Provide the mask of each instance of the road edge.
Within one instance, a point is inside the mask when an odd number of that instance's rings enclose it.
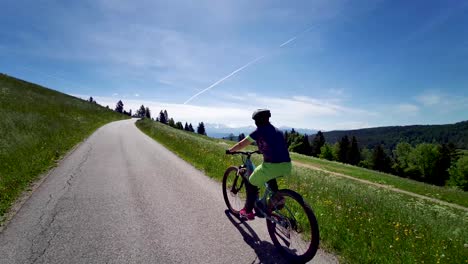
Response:
[[[31,183],[25,189],[21,194],[12,204],[10,208],[6,214],[2,218],[0,224],[0,233],[9,226],[8,225],[15,216],[34,193],[42,184],[55,170],[63,161],[71,155],[81,146],[92,136],[100,129],[106,125],[117,121],[112,121],[101,126],[95,129],[93,132],[71,148],[67,153],[62,156],[49,168],[47,172],[42,173],[38,175],[36,179]]]

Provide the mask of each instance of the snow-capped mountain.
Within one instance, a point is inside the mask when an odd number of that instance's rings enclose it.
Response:
[[[243,132],[246,136],[257,128],[254,126],[248,126],[232,128],[227,126],[223,124],[212,124],[208,123],[204,125],[208,136],[216,138],[220,138],[227,137],[231,134],[236,136]],[[317,130],[300,128],[294,128],[294,130],[302,134],[306,134],[311,135],[317,133]],[[283,131],[291,131],[291,127],[284,126],[280,126],[279,129]]]

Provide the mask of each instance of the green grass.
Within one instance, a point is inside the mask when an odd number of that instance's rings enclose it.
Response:
[[[56,161],[70,149],[89,135],[99,127],[111,121],[123,119],[126,117],[98,105],[42,87],[33,84],[0,74],[0,184],[0,223],[14,201],[40,174],[45,172],[55,165]]]
[[[296,161],[314,166],[328,171],[335,172],[377,183],[388,185],[403,190],[430,197],[438,199],[463,206],[468,207],[468,192],[464,192],[458,189],[447,187],[440,187],[396,176],[345,164],[321,159],[294,153],[292,153],[292,159]]]
[[[328,173],[302,167],[295,166],[292,176],[281,180],[280,187],[290,188],[301,193],[313,208],[319,222],[321,237],[321,246],[338,254],[344,262],[355,263],[467,263],[468,257],[468,214],[464,211],[440,205],[416,198],[351,180],[332,176]],[[147,120],[137,121],[137,126],[143,131],[192,164],[203,171],[209,176],[219,180],[228,166],[237,165],[241,162],[239,157],[227,156],[224,151],[232,142],[214,139],[178,130]],[[256,157],[254,162],[259,163],[262,158]]]

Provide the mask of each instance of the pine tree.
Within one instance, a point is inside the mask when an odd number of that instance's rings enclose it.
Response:
[[[352,165],[358,165],[361,159],[360,155],[360,151],[358,145],[357,140],[355,136],[352,137],[351,147],[349,151],[349,156],[348,154],[349,159],[349,163]]]
[[[129,113],[129,114],[127,115],[132,116],[132,110],[130,108]]]
[[[239,143],[241,141],[245,138],[245,134],[244,133],[240,133],[238,137],[238,138]]]
[[[303,137],[302,142],[300,149],[300,154],[309,155],[310,157],[312,150],[309,140],[309,137],[306,133]]]
[[[164,114],[166,122],[170,119],[169,118],[168,114],[166,110],[164,110]]]
[[[173,118],[170,118],[168,124],[170,126],[174,128],[175,128],[175,122]]]
[[[176,123],[176,128],[181,130],[185,129],[184,128],[183,124],[179,121],[177,122]]]
[[[448,144],[443,144],[438,147],[440,155],[439,158],[436,163],[436,173],[437,177],[434,180],[434,184],[441,186],[445,185],[445,183],[449,178],[450,176],[448,171],[450,167],[452,162],[452,158],[454,157],[456,150],[453,144],[452,145]]]
[[[191,123],[189,125],[189,131],[191,132],[195,132],[195,131]]]
[[[115,110],[115,111],[119,113],[123,113],[123,107],[124,105],[122,101],[120,100],[119,100],[116,105]]]
[[[149,107],[146,107],[145,110],[145,117],[151,119],[151,113]]]
[[[137,116],[140,118],[144,118],[146,115],[146,107],[145,109],[144,105],[141,105],[139,109],[137,111]]]
[[[349,153],[350,143],[347,135],[345,135],[341,140],[339,143],[338,156],[338,161],[342,162],[343,163],[349,163]]]
[[[284,134],[284,138],[287,145],[289,148],[289,135],[288,131],[285,131]]]
[[[202,135],[206,135],[205,127],[203,122],[201,122],[197,128],[197,133]]]
[[[322,146],[325,144],[325,139],[323,133],[320,131],[318,131],[313,140],[311,148],[311,152],[312,156],[317,157],[320,155]]]
[[[190,131],[189,127],[186,121],[184,128],[185,131]]]
[[[161,109],[159,116],[159,122],[164,123],[162,124],[167,124],[167,121],[166,116],[162,110]]]
[[[93,98],[94,97],[91,97],[87,100],[91,103],[95,102]]]
[[[377,145],[374,149],[372,157],[372,169],[383,172],[390,172],[391,168],[391,161],[387,154],[386,154],[382,145]]]

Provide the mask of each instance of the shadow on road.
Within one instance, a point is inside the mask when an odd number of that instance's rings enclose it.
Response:
[[[245,242],[253,249],[257,255],[258,263],[290,263],[287,259],[283,257],[272,243],[260,240],[260,239],[256,233],[248,223],[239,219],[235,216],[231,214],[229,210],[226,210],[225,213],[227,217],[231,222],[239,231],[243,237]],[[251,263],[257,263],[257,261],[255,261]]]

